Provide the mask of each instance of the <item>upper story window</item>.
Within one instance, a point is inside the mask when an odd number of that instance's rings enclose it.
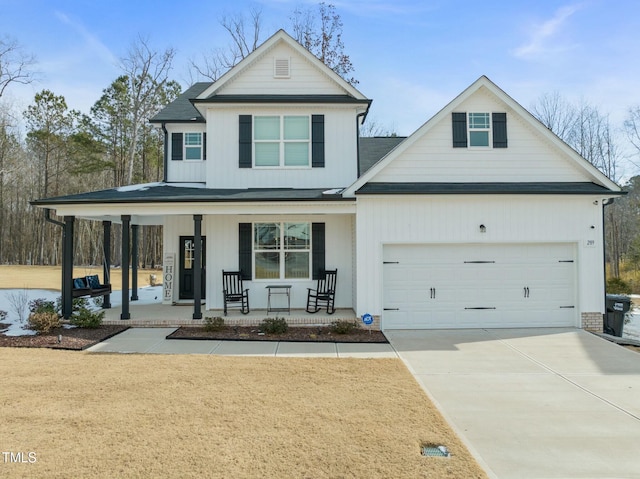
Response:
[[[200,132],[187,132],[183,133],[171,133],[171,161],[178,161],[187,160],[190,161],[197,161],[206,160],[206,133]]]
[[[491,128],[490,117],[490,113],[468,113],[468,145],[472,147],[489,147],[490,143],[489,141]]]
[[[202,133],[184,133],[184,156],[185,160],[202,160]]]
[[[476,147],[483,148],[507,148],[507,117],[505,112],[495,112],[491,113],[481,112],[453,112],[452,117],[453,147],[458,148]]]
[[[309,116],[255,116],[254,121],[254,167],[310,167],[310,142],[311,136]]]

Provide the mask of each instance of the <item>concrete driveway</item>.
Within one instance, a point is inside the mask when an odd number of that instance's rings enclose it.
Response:
[[[640,355],[581,330],[571,329],[521,329],[517,330],[472,330],[390,331],[384,332],[400,356],[491,477],[503,479],[516,478],[640,478]]]

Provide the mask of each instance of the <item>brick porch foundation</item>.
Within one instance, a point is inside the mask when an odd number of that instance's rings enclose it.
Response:
[[[581,315],[582,325],[582,329],[593,332],[602,333],[603,331],[603,314],[599,312],[582,312]]]

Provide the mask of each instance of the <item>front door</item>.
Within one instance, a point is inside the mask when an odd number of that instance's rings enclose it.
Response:
[[[195,244],[193,236],[180,236],[180,256],[179,279],[179,299],[194,299],[194,246]],[[205,300],[206,256],[206,238],[202,236],[202,258],[201,291],[201,298]]]

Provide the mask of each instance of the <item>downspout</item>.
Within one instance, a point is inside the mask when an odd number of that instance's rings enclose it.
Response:
[[[605,207],[609,205],[614,203],[614,198],[607,198],[602,200],[602,222],[603,256],[603,264],[604,286],[605,284],[604,293],[604,301],[603,324],[603,331],[604,333],[605,326],[604,315],[606,315],[606,293],[607,295],[606,286],[607,282],[606,265],[606,250],[605,243],[606,245],[605,216]]]
[[[53,219],[50,217],[51,209],[47,208],[44,209],[45,217],[45,221],[53,224],[59,226],[63,227],[66,225],[63,223]]]
[[[357,114],[356,119],[356,126],[357,140],[356,144],[357,148],[357,178],[359,178],[361,174],[360,159],[360,142],[359,144],[360,136],[360,123],[359,121],[360,117],[366,117],[367,113],[367,111]],[[364,118],[363,121],[364,123]]]
[[[163,183],[167,183],[168,155],[168,133],[166,127],[166,122],[162,122],[161,127],[164,134],[163,156]]]

